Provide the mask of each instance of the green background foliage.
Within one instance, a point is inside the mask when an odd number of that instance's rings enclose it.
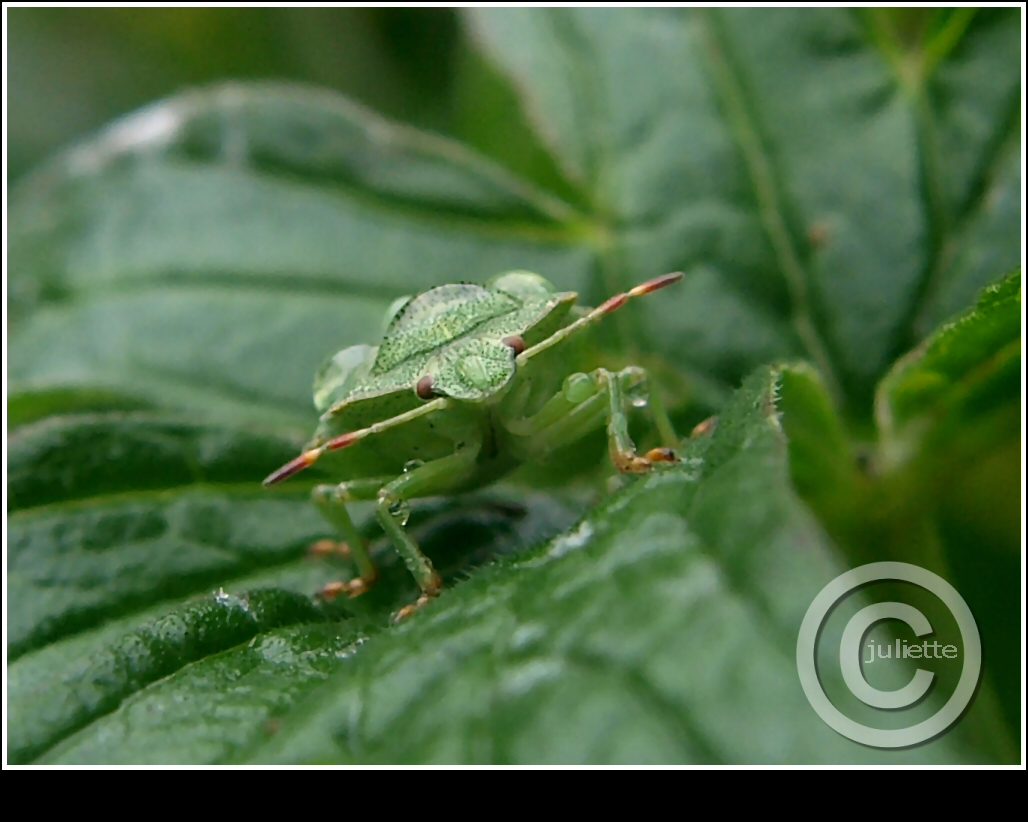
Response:
[[[507,10],[426,13],[257,10],[12,11],[12,163],[27,166],[42,146],[176,87],[222,77],[233,81],[185,89],[115,122],[23,175],[11,191],[8,302],[8,749],[11,762],[1016,762],[1020,709],[1020,272],[1020,233],[1019,18],[1014,10]],[[316,423],[309,383],[323,358],[346,345],[377,341],[384,308],[401,294],[517,268],[537,271],[590,304],[662,272],[684,270],[683,282],[612,315],[600,341],[610,365],[644,364],[681,431],[717,412],[717,429],[684,444],[681,466],[608,489],[601,436],[475,496],[419,502],[410,527],[446,578],[444,595],[397,627],[388,616],[417,593],[364,506],[354,512],[384,570],[382,582],[362,598],[326,605],[309,598],[324,583],[353,573],[344,560],[308,556],[307,545],[331,534],[306,497],[313,475],[268,493],[258,480],[294,454]],[[850,743],[824,725],[804,699],[795,670],[795,632],[816,592],[846,567],[884,558],[918,563],[949,579],[966,597],[981,627],[986,671],[976,699],[956,730],[920,748],[885,753]],[[57,88],[87,109],[61,122],[32,84]],[[106,45],[129,35],[138,43],[100,90]],[[72,37],[78,45],[56,69],[40,57]],[[920,710],[932,713],[947,686],[943,681]]]

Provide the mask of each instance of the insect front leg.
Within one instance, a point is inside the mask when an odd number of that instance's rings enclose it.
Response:
[[[503,421],[504,426],[513,434],[512,448],[523,458],[544,458],[561,446],[571,443],[599,427],[606,421],[611,457],[618,470],[625,472],[641,472],[649,470],[654,462],[671,462],[676,458],[670,448],[654,448],[643,457],[638,456],[628,432],[627,400],[626,391],[641,398],[645,393],[645,371],[633,365],[615,374],[600,368],[589,374],[573,374],[565,382],[564,388],[552,398],[532,417]]]
[[[648,471],[654,462],[675,462],[674,452],[668,447],[651,449],[644,457],[637,456],[634,444],[629,436],[628,427],[626,389],[636,389],[638,398],[647,400],[646,387],[646,375],[642,368],[631,366],[614,375],[600,368],[595,372],[605,385],[608,402],[607,415],[607,427],[610,455],[618,471],[636,473]]]
[[[323,587],[318,595],[329,600],[344,592],[352,597],[364,592],[377,580],[378,572],[367,551],[367,542],[358,532],[346,508],[346,503],[351,501],[376,499],[379,491],[393,478],[389,477],[359,479],[334,485],[317,485],[312,492],[312,498],[325,518],[341,531],[358,570],[359,576],[346,582],[332,582]]]
[[[647,411],[653,421],[664,447],[672,449],[678,449],[680,441],[659,397],[659,391],[654,388],[645,392],[645,396],[647,403]],[[645,385],[653,386],[646,371],[638,367],[634,367],[642,374]]]
[[[481,441],[464,444],[452,455],[435,460],[403,474],[382,487],[377,493],[376,516],[409,570],[417,581],[423,592],[417,602],[404,608],[395,616],[402,619],[437,595],[442,587],[442,581],[431,562],[404,529],[408,513],[407,500],[447,492],[461,485],[474,474]]]

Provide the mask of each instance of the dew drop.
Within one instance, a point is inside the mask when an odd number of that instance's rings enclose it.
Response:
[[[411,510],[410,505],[406,500],[398,499],[389,506],[389,512],[402,528],[406,525],[410,517]]]
[[[425,461],[420,459],[413,459],[406,462],[403,467],[403,473],[408,473],[421,467],[425,464]]]
[[[647,380],[643,379],[636,383],[626,388],[625,393],[626,398],[631,405],[636,408],[645,408],[648,402],[648,385]]]

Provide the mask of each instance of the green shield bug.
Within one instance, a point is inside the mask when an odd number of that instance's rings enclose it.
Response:
[[[382,339],[377,346],[359,345],[342,350],[318,372],[314,387],[315,406],[322,414],[315,436],[299,456],[265,478],[264,485],[276,484],[322,459],[343,482],[315,487],[312,498],[329,521],[343,533],[360,576],[324,587],[322,596],[363,593],[378,575],[346,508],[347,501],[375,500],[377,519],[424,592],[418,602],[399,611],[399,619],[440,592],[441,580],[429,560],[405,531],[410,499],[469,490],[490,483],[523,462],[538,459],[606,424],[611,458],[620,472],[645,472],[662,463],[674,462],[673,441],[640,457],[628,434],[628,406],[643,403],[647,377],[643,369],[632,365],[615,373],[599,368],[587,373],[575,372],[562,355],[573,337],[630,300],[678,281],[682,273],[667,274],[641,284],[591,310],[575,309],[576,292],[558,292],[540,275],[520,271],[499,275],[484,286],[469,284],[448,284],[397,301],[387,310]],[[656,407],[658,428],[673,440],[671,425]]]

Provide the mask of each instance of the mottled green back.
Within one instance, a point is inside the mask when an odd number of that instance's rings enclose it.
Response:
[[[426,401],[418,397],[414,388],[422,377],[431,375],[434,394],[469,401],[469,405],[420,418],[380,437],[371,437],[323,458],[323,462],[338,462],[339,472],[348,476],[368,475],[400,470],[392,463],[411,458],[432,459],[453,452],[452,432],[469,424],[475,401],[484,402],[501,391],[515,373],[515,351],[501,340],[512,335],[522,336],[527,347],[541,341],[564,325],[577,295],[571,292],[555,292],[543,278],[520,271],[495,278],[487,287],[470,284],[449,284],[432,289],[407,301],[389,321],[379,346],[357,345],[337,353],[319,372],[314,385],[315,406],[322,412],[322,422],[310,445],[317,445],[336,435],[366,427],[418,407]]]
[[[408,301],[389,322],[380,346],[355,346],[338,353],[320,372],[315,383],[315,403],[319,410],[335,418],[343,417],[359,427],[415,407],[422,401],[414,395],[414,388],[421,377],[431,375],[435,394],[466,400],[484,400],[501,390],[514,374],[514,351],[501,341],[508,336],[520,335],[529,346],[548,336],[561,327],[577,295],[570,292],[554,293],[540,277],[524,274],[497,278],[498,286],[487,287],[471,284],[450,284],[434,288]],[[357,404],[369,406],[355,414]]]
[[[418,354],[433,351],[467,334],[489,319],[511,313],[521,306],[516,298],[501,291],[490,291],[480,286],[468,284],[442,285],[424,293],[407,303],[391,322],[381,343],[372,373],[380,376]]]

